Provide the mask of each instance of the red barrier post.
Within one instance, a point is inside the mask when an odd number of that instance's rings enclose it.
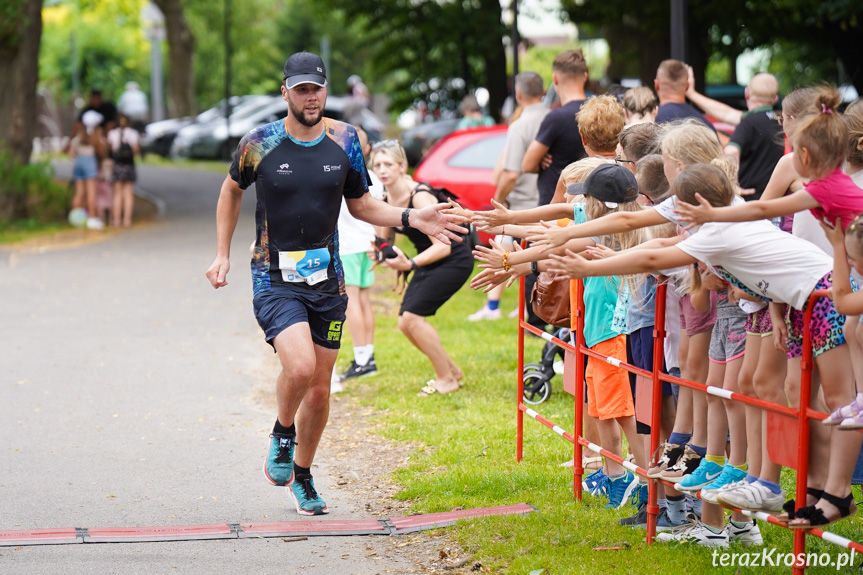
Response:
[[[795,499],[797,510],[806,505],[806,496],[808,484],[809,436],[809,414],[813,361],[811,343],[811,331],[810,327],[812,314],[817,299],[828,294],[825,290],[816,290],[809,298],[804,314],[803,347],[801,361],[801,378],[800,399],[798,417],[798,458],[796,495]],[[805,531],[797,529],[794,534],[793,551],[798,558],[805,553]],[[796,574],[803,574],[806,567],[795,567],[792,571]]]
[[[655,300],[655,315],[652,382],[652,407],[650,445],[650,455],[654,454],[658,448],[661,422],[662,386],[660,375],[664,361],[664,340],[666,335],[665,322],[666,294],[667,283],[657,285]],[[657,481],[650,481],[648,491],[647,520],[647,530],[646,541],[649,546],[654,541],[657,517],[660,510],[657,504]],[[648,460],[648,469],[651,464]]]
[[[582,460],[583,447],[580,441],[583,433],[584,389],[584,357],[582,353],[584,346],[584,314],[585,308],[583,298],[584,288],[582,279],[576,281],[576,306],[570,311],[574,319],[575,337],[575,371],[574,412],[574,435],[576,439],[574,443],[573,476],[573,492],[576,500],[581,502],[582,494],[582,477],[583,473]]]
[[[524,394],[524,383],[523,379],[524,367],[524,330],[522,324],[524,320],[525,300],[525,276],[519,277],[519,308],[518,351],[517,391],[517,451],[516,456],[517,462],[521,462],[523,457],[523,432],[524,414],[522,409]]]

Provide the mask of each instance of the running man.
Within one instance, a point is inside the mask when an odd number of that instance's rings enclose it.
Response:
[[[352,215],[373,225],[414,227],[448,244],[466,231],[456,224],[465,219],[440,213],[446,203],[415,210],[396,208],[373,198],[367,192],[368,177],[359,140],[353,126],[323,117],[327,95],[326,69],[320,57],[305,51],[291,55],[285,63],[281,93],[289,108],[286,118],[252,130],[242,139],[221,190],[217,208],[217,255],[205,275],[216,289],[227,285],[231,241],[239,216],[243,191],[255,182],[257,198],[256,235],[251,264],[256,319],[279,358],[281,369],[276,381],[278,413],[264,467],[266,478],[275,485],[285,486],[301,515],[328,514],[328,507],[316,491],[310,469],[328,417],[331,374],[340,343],[347,302],[342,266],[338,256],[337,222],[343,196]]]

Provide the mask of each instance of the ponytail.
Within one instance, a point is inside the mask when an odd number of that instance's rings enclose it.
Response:
[[[842,100],[839,94],[833,87],[822,87],[817,89],[814,105],[814,113],[804,118],[797,128],[793,138],[796,154],[801,148],[806,148],[809,154],[810,179],[820,179],[828,175],[844,162],[848,149],[848,128],[836,109]]]

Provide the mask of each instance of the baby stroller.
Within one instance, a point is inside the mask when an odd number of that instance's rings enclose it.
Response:
[[[524,389],[523,396],[524,402],[530,404],[538,404],[547,400],[551,392],[551,380],[557,374],[563,374],[564,349],[549,340],[543,347],[542,352],[541,363],[532,363],[524,365],[523,374]],[[567,342],[570,336],[570,328],[559,328],[553,333],[554,337]]]

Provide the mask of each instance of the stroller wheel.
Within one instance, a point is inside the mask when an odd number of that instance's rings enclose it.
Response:
[[[532,370],[524,374],[523,379],[524,384],[523,399],[525,403],[532,404],[538,404],[544,402],[549,398],[551,391],[551,384],[546,374],[539,370]]]
[[[531,372],[536,371],[542,372],[545,369],[542,364],[536,363],[530,363],[524,365],[523,370],[523,374],[526,375]]]

